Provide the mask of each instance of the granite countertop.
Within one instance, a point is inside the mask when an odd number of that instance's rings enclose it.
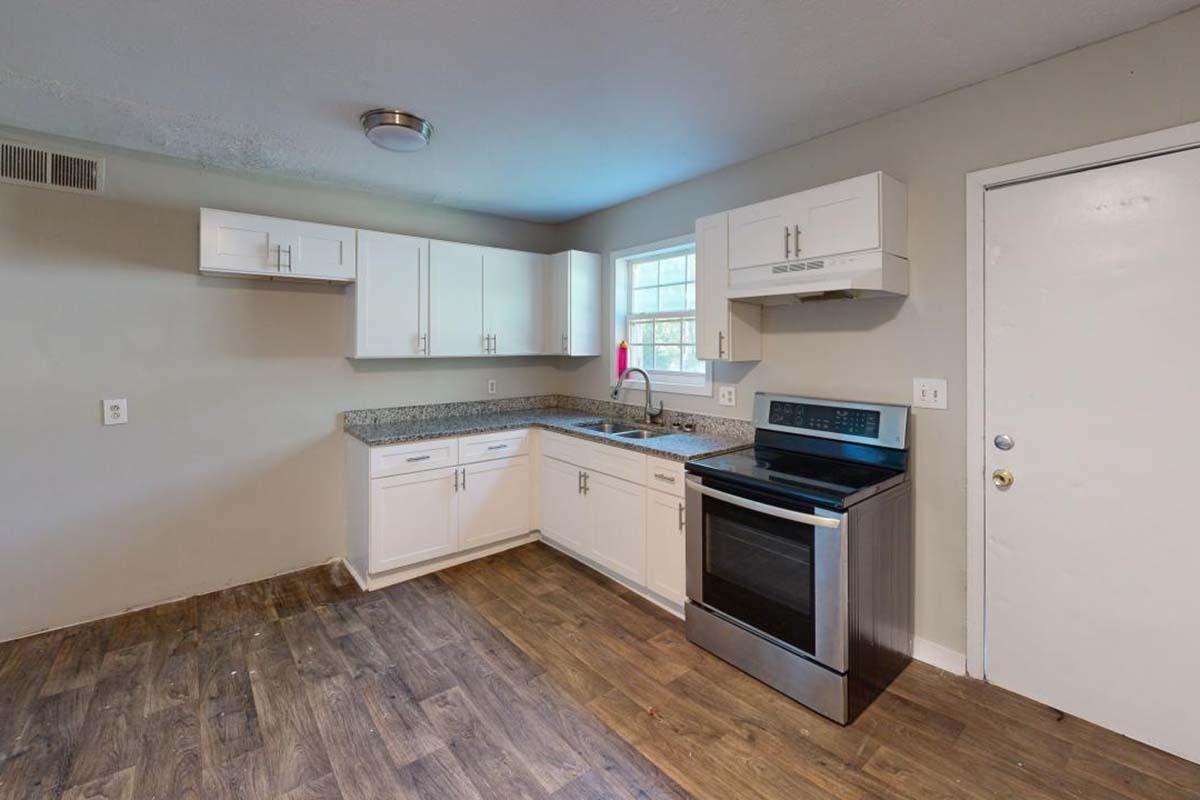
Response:
[[[608,420],[612,418],[581,411],[555,408],[533,408],[520,410],[450,416],[434,419],[417,419],[367,424],[346,424],[344,431],[370,446],[380,446],[431,439],[463,436],[534,427],[676,461],[684,461],[723,454],[750,445],[752,441],[743,437],[703,432],[675,432],[649,439],[636,440],[584,429],[577,426]]]

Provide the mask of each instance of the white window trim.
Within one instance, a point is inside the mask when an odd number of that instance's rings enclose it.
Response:
[[[608,296],[611,300],[609,320],[610,344],[605,355],[610,387],[615,387],[617,382],[615,356],[617,346],[625,338],[628,309],[628,285],[629,275],[628,262],[636,258],[695,245],[695,236],[690,234],[630,248],[609,252],[608,287]],[[705,370],[702,375],[685,375],[677,373],[650,371],[653,393],[659,393],[713,397],[712,364],[704,361]],[[624,382],[623,389],[645,391],[644,381],[638,376],[632,376]]]

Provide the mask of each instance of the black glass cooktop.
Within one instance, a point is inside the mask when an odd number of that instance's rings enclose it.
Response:
[[[757,445],[720,456],[689,462],[685,468],[691,473],[709,476],[762,491],[826,506],[843,507],[866,497],[904,477],[902,470]]]

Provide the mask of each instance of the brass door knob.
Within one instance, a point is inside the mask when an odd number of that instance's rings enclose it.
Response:
[[[992,473],[992,479],[995,486],[1000,489],[1006,489],[1013,485],[1015,479],[1013,474],[1008,469],[998,469]]]

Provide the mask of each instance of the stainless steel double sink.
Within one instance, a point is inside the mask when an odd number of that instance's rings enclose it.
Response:
[[[594,423],[588,423],[577,425],[581,429],[593,431],[618,438],[633,439],[648,439],[666,435],[667,431],[656,431],[621,422],[609,421]]]

